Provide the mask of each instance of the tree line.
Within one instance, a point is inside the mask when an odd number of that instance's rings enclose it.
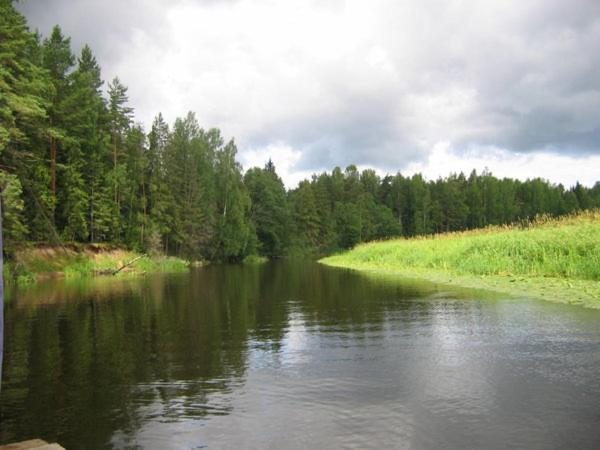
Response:
[[[236,157],[236,142],[224,138],[218,129],[203,129],[192,112],[170,124],[158,113],[148,133],[134,119],[134,110],[128,103],[127,87],[117,78],[104,85],[99,64],[87,44],[74,56],[70,40],[57,25],[47,38],[29,30],[25,18],[15,10],[11,0],[0,0],[0,187],[2,191],[4,229],[9,250],[24,242],[107,242],[149,252],[159,252],[196,260],[237,261],[253,253],[275,258],[293,253],[327,254],[369,240],[461,230],[528,219],[540,214],[560,215],[600,206],[600,182],[591,189],[578,184],[568,189],[539,178],[523,181],[497,178],[489,173],[454,174],[430,182],[418,174],[407,178],[399,173],[381,178],[372,170],[360,171],[354,166],[316,174],[287,191],[271,160],[263,168],[253,167],[244,173]]]

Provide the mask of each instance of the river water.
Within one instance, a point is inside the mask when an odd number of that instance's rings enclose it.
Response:
[[[444,287],[407,280],[383,279],[303,261],[247,266],[215,266],[193,270],[190,274],[148,277],[131,280],[100,279],[76,282],[56,281],[12,292],[6,309],[6,350],[0,402],[0,443],[38,437],[60,443],[69,449],[120,448],[177,449],[218,448],[446,448],[453,449],[476,448],[600,448],[600,311]]]

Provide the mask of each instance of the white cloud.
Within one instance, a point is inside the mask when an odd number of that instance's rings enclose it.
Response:
[[[489,171],[499,178],[509,177],[524,180],[538,177],[556,183],[561,183],[567,188],[574,185],[576,181],[590,187],[599,181],[600,155],[589,155],[582,157],[576,157],[545,152],[527,153],[518,153],[496,148],[482,148],[460,153],[453,150],[447,142],[440,142],[435,145],[425,160],[408,164],[401,172],[405,176],[411,176],[417,173],[423,174],[426,179],[433,180],[450,174],[463,172],[467,177],[473,168],[480,174],[484,171]],[[244,168],[263,167],[270,158],[275,165],[277,172],[283,180],[287,188],[295,188],[300,181],[311,178],[314,171],[308,170],[296,170],[295,166],[301,158],[302,152],[282,143],[248,150],[242,154],[241,161]],[[373,169],[381,177],[396,173],[368,164],[357,165],[358,170]],[[323,167],[320,171],[330,171],[331,167]]]
[[[296,187],[301,180],[310,179],[311,172],[307,171],[295,170],[295,164],[301,159],[301,151],[295,150],[288,145],[281,143],[276,143],[255,149],[247,149],[241,156],[241,164],[245,170],[254,167],[263,167],[270,158],[275,166],[277,173],[282,179],[288,189]]]
[[[204,127],[220,127],[225,136],[235,136],[242,161],[257,161],[279,149],[276,164],[288,185],[308,172],[353,164],[391,171],[421,168],[426,172],[457,170],[468,171],[483,164],[499,174],[519,176],[521,166],[534,167],[552,181],[572,184],[577,178],[588,183],[600,178],[600,170],[593,170],[600,147],[600,59],[592,57],[600,51],[600,2],[593,0],[531,0],[450,1],[334,0],[238,0],[226,1],[178,0],[173,2],[124,0],[86,1],[51,0],[19,4],[34,25],[47,32],[51,23],[59,22],[77,45],[88,41],[96,51],[107,79],[117,75],[130,87],[130,99],[139,120],[148,125],[159,110],[170,121],[192,109]],[[447,142],[452,151],[440,151],[439,142]],[[518,165],[511,173],[509,160]]]
[[[517,153],[497,148],[474,149],[468,152],[459,153],[454,151],[446,141],[435,145],[426,161],[411,164],[402,172],[407,175],[422,173],[429,179],[444,177],[451,173],[458,173],[463,172],[467,177],[473,168],[480,174],[485,170],[491,171],[494,175],[501,178],[506,177],[524,180],[538,177],[570,187],[578,179],[583,185],[592,186],[599,180],[600,155],[590,155],[583,157],[575,157],[567,155],[559,155],[546,152],[526,153]]]

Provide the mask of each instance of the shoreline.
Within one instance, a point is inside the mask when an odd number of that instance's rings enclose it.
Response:
[[[593,210],[559,218],[542,217],[526,225],[499,226],[473,230],[360,244],[351,250],[324,258],[319,261],[327,265],[389,276],[421,279],[453,286],[488,290],[526,298],[535,298],[559,303],[580,305],[589,308],[600,309],[600,211]]]
[[[480,289],[510,295],[508,296],[536,299],[565,304],[582,306],[587,308],[600,309],[600,282],[588,280],[581,280],[545,277],[486,275],[477,276],[460,274],[449,271],[441,271],[422,269],[405,268],[391,269],[381,268],[371,265],[337,263],[332,261],[328,261],[329,257],[318,261],[327,266],[356,271],[369,275],[382,276],[386,278],[422,280],[449,286],[473,289]]]
[[[11,284],[30,284],[53,279],[67,279],[109,277],[118,278],[136,276],[152,273],[174,273],[187,271],[191,267],[198,264],[174,257],[161,255],[148,255],[134,251],[107,245],[70,245],[66,247],[60,247],[43,245],[23,248],[16,251],[12,259],[5,262],[4,271],[5,280]]]
[[[201,267],[211,263],[206,261],[189,261],[178,257],[162,255],[150,255],[106,244],[70,244],[64,247],[49,245],[43,245],[23,247],[16,251],[11,259],[4,262],[4,274],[5,280],[8,284],[25,285],[52,280],[90,278],[119,278],[140,276],[145,274],[176,273],[182,273],[194,268]],[[269,259],[256,255],[250,255],[240,263],[251,265],[259,265],[265,263]]]

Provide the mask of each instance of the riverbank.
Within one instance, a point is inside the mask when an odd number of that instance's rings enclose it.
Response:
[[[140,275],[145,273],[174,272],[183,272],[188,270],[190,263],[180,258],[161,256],[150,256],[108,245],[94,244],[72,244],[64,246],[49,246],[45,245],[25,247],[16,251],[11,260],[5,262],[4,273],[6,281],[22,284],[52,278],[73,278],[95,276],[99,275],[122,276]]]
[[[485,229],[407,239],[401,239],[363,244],[347,252],[322,259],[323,264],[397,277],[421,278],[440,283],[505,292],[519,296],[539,298],[556,302],[576,304],[600,309],[600,211],[592,211],[556,219],[543,218],[533,223],[522,226],[490,227]]]

